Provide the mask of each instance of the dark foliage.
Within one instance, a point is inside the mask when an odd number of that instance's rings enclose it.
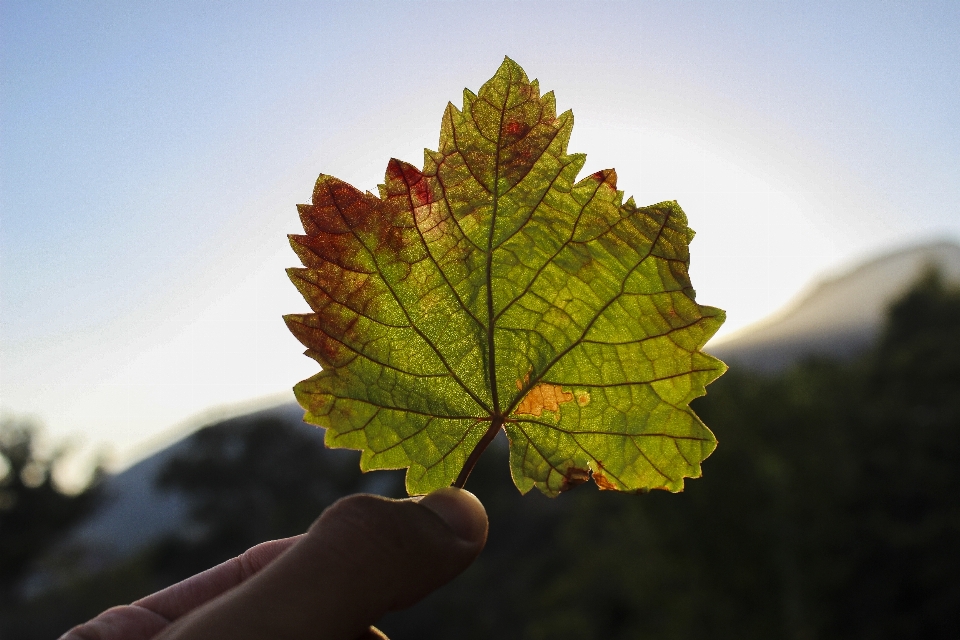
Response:
[[[181,535],[164,541],[157,550],[157,565],[171,581],[184,577],[227,559],[262,541],[291,536],[304,532],[323,509],[340,497],[369,488],[371,478],[360,473],[355,452],[325,449],[319,429],[306,425],[291,425],[277,417],[253,421],[231,421],[205,428],[191,436],[190,446],[168,463],[159,479],[161,487],[182,492],[190,498],[192,527]],[[402,492],[402,478],[393,474],[382,478],[377,492],[398,495]]]
[[[956,549],[960,534],[960,484],[960,290],[948,288],[933,271],[891,309],[890,320],[878,346],[865,365],[863,388],[855,427],[859,440],[857,489],[847,506],[852,529],[850,573],[844,588],[837,591],[835,629],[837,637],[960,637],[960,552]]]
[[[52,472],[65,453],[64,448],[44,457],[37,449],[37,428],[30,424],[3,420],[0,424],[0,452],[3,474],[0,478],[0,602],[9,603],[16,600],[16,587],[32,564],[55,543],[94,506],[98,493],[93,485],[75,494],[64,493],[55,483]]]

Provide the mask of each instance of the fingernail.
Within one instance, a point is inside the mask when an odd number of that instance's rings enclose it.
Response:
[[[427,507],[445,521],[459,538],[472,543],[477,543],[485,541],[487,533],[488,522],[485,510],[479,500],[471,492],[451,487],[447,487],[433,492],[419,500],[419,504]]]

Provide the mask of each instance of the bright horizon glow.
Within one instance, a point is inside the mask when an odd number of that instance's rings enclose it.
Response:
[[[891,247],[936,236],[960,239],[960,215],[946,206],[960,199],[960,187],[941,178],[960,165],[958,151],[942,151],[901,115],[917,109],[907,94],[892,106],[869,102],[884,86],[864,66],[835,71],[896,29],[909,39],[933,17],[863,14],[873,25],[848,42],[839,23],[818,23],[802,10],[785,16],[746,4],[742,15],[694,5],[601,3],[643,45],[625,51],[606,17],[580,3],[550,3],[551,13],[535,21],[540,3],[443,3],[384,4],[376,16],[362,6],[327,4],[315,14],[313,40],[295,40],[311,21],[250,4],[210,17],[191,14],[183,7],[118,16],[116,29],[97,41],[94,10],[6,8],[8,29],[24,32],[4,45],[4,84],[16,89],[3,102],[3,133],[22,146],[3,151],[2,314],[0,373],[2,411],[37,417],[53,439],[80,436],[87,453],[107,444],[119,469],[220,408],[289,398],[291,385],[317,371],[279,317],[307,309],[282,270],[298,263],[284,235],[300,231],[294,204],[308,201],[317,174],[323,171],[374,192],[390,156],[421,165],[423,147],[435,148],[444,104],[460,104],[462,87],[478,90],[507,53],[576,117],[570,151],[588,154],[582,176],[601,168],[617,168],[619,187],[641,205],[677,199],[694,229],[691,274],[699,302],[728,310],[721,338],[778,310],[815,277]],[[493,5],[515,18],[485,41],[469,34],[442,60],[435,56],[443,28],[457,18],[479,32],[490,26]],[[798,62],[790,49],[812,30],[827,42]],[[947,64],[935,57],[951,43],[932,41],[930,53],[905,52],[927,69]],[[883,143],[839,124],[845,116],[852,123],[872,118]],[[900,155],[888,155],[889,169],[869,162],[889,140],[898,140]],[[29,57],[66,32],[45,66]],[[918,177],[911,135],[926,154],[928,175]],[[936,97],[948,105],[960,83],[954,68],[943,92]],[[127,38],[141,24],[157,32],[153,44]],[[74,127],[50,141],[54,113]],[[905,75],[916,71],[898,60],[877,62]],[[559,60],[549,44],[568,41],[572,50]],[[937,132],[946,150],[958,133],[955,128]],[[66,95],[76,109],[58,114],[57,100]],[[774,41],[762,37],[763,27],[783,30]],[[237,48],[236,39],[259,44],[248,53]],[[821,117],[796,108],[796,95]],[[907,206],[917,203],[925,213],[919,220]],[[772,63],[789,79],[770,73]]]

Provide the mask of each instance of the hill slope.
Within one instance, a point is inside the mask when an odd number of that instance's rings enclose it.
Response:
[[[781,311],[708,347],[708,351],[731,364],[745,366],[751,369],[771,372],[781,370],[802,357],[813,355],[847,357],[864,349],[879,333],[888,306],[908,289],[928,268],[935,267],[949,280],[960,282],[960,246],[947,242],[937,242],[898,250],[881,255],[835,277],[820,280]]]

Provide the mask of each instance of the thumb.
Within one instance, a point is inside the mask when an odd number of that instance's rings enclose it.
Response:
[[[471,493],[447,487],[416,501],[398,501],[367,495],[345,497],[327,509],[299,542],[251,579],[176,622],[159,637],[165,640],[272,638],[340,640],[355,640],[387,611],[410,606],[463,571],[476,558],[486,541],[487,519],[482,505]]]

